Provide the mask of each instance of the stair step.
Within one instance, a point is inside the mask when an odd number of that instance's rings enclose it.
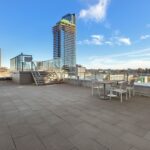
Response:
[[[39,71],[32,71],[31,73],[34,80],[35,84],[39,86],[39,85],[43,85],[56,84],[61,82],[57,81],[57,74],[55,72],[51,72]]]

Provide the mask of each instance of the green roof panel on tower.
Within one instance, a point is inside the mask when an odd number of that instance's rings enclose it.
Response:
[[[76,25],[72,23],[65,19],[62,19],[62,21],[61,19],[59,23],[62,24],[60,23],[64,24],[73,25],[75,26]]]

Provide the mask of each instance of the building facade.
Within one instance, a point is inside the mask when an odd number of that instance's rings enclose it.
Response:
[[[33,61],[32,55],[26,55],[22,53],[21,54],[11,59],[10,60],[10,70],[13,71],[30,71],[33,69],[32,66],[33,68],[32,63],[32,59]]]
[[[1,47],[0,50],[0,69],[2,66],[1,62],[2,60],[1,51]]]
[[[62,18],[53,28],[53,59],[60,59],[60,66],[64,69],[71,71],[75,70],[76,64],[76,19],[75,14],[68,14],[63,17]]]

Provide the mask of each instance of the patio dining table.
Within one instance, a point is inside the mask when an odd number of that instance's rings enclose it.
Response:
[[[103,85],[103,87],[104,91],[103,96],[99,97],[103,100],[108,100],[108,98],[106,94],[106,85],[111,85],[115,82],[113,81],[99,81],[98,83]]]

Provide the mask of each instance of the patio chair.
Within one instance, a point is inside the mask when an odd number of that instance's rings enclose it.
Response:
[[[128,86],[127,84],[127,91],[129,95],[129,98],[131,98],[131,94],[133,97],[135,95],[134,84],[135,80],[131,80],[129,84]]]
[[[114,81],[111,85],[111,86],[114,90],[115,88],[119,88],[119,85],[117,81]]]
[[[120,87],[118,88],[114,88],[113,87],[112,92],[117,93],[115,94],[120,96],[120,100],[122,104],[123,98],[123,94],[127,95],[126,96],[126,101],[128,99],[127,90],[127,82],[121,82]]]
[[[100,97],[101,90],[100,92],[101,87],[98,82],[100,82],[96,79],[91,80],[92,82],[91,88],[92,90],[92,96],[94,95],[94,91],[95,89]]]
[[[114,86],[110,87],[109,92],[110,93],[106,95],[110,98],[110,100],[115,97],[118,97],[116,96],[118,95],[113,93],[114,87],[112,87]]]

